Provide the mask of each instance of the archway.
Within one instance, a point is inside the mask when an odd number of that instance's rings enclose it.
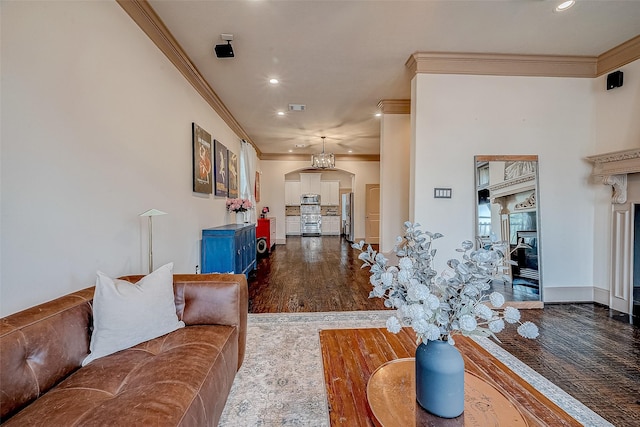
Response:
[[[321,235],[332,236],[337,236],[345,234],[353,240],[353,194],[355,186],[355,174],[349,171],[341,169],[322,170],[307,168],[299,168],[284,174],[285,194],[285,236],[292,236],[300,235],[304,229],[305,212],[301,212],[300,199],[303,194],[316,194],[320,195],[319,221],[321,225]]]

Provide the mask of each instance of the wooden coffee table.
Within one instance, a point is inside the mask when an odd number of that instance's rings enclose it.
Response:
[[[397,334],[391,334],[385,329],[371,328],[369,329],[341,329],[320,331],[320,338],[331,426],[367,427],[380,425],[373,415],[367,399],[367,384],[371,376],[379,367],[392,360],[414,357],[416,347],[415,336],[411,330],[406,328]],[[456,345],[465,360],[465,371],[477,377],[503,395],[517,409],[528,426],[580,426],[581,424],[574,419],[472,340],[458,335]],[[452,425],[453,420],[440,419],[425,425],[443,426]],[[407,396],[412,402],[416,396]]]

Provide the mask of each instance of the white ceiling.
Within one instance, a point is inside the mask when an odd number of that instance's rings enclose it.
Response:
[[[224,1],[150,0],[151,5],[201,73],[263,154],[313,153],[321,149],[321,136],[326,136],[326,150],[334,153],[379,154],[379,120],[374,117],[379,101],[385,99],[409,99],[411,74],[404,64],[414,52],[440,52],[575,55],[596,56],[640,34],[640,0],[577,0],[576,5],[561,14],[553,10],[560,0],[474,0],[468,1],[446,0],[359,0],[230,0]],[[213,52],[214,45],[223,43],[221,33],[232,33],[235,58],[218,59]],[[305,112],[287,112],[289,103],[306,104]],[[267,80],[274,77],[281,81],[277,86],[270,85]],[[279,109],[287,113],[282,117],[275,115]],[[295,148],[295,144],[305,144],[306,148]]]

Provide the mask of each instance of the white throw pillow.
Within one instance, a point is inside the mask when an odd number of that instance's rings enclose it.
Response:
[[[90,343],[90,354],[82,361],[82,367],[96,359],[133,346],[168,333],[186,325],[177,318],[173,288],[173,262],[159,268],[134,284],[123,280],[113,279],[98,271],[93,303],[93,318],[94,328]]]

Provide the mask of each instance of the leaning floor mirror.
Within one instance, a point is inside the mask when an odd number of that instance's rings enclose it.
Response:
[[[477,247],[486,247],[496,240],[509,242],[509,257],[513,262],[509,270],[511,283],[500,284],[493,283],[494,290],[501,292],[510,305],[522,308],[542,308],[542,269],[540,253],[540,221],[538,201],[538,156],[532,155],[510,156],[506,155],[475,156],[475,195],[476,243]]]

